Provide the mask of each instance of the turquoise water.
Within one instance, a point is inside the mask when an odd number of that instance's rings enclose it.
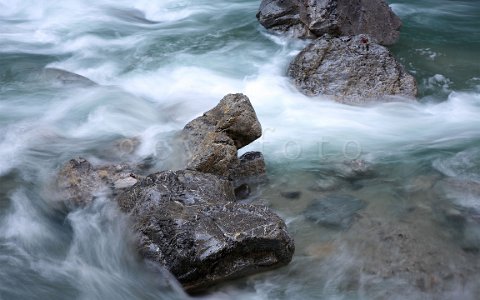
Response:
[[[258,188],[249,200],[269,205],[285,218],[298,246],[291,265],[271,272],[237,280],[212,289],[204,299],[476,299],[480,292],[479,273],[480,223],[480,59],[480,1],[389,1],[404,23],[399,43],[391,48],[396,56],[419,81],[419,103],[390,103],[367,107],[353,107],[335,103],[324,97],[308,98],[296,91],[284,74],[288,64],[306,43],[267,33],[254,18],[260,2],[248,0],[224,1],[201,0],[193,1],[28,1],[0,1],[0,229],[0,299],[183,299],[187,297],[165,271],[150,269],[135,253],[134,234],[107,198],[92,207],[67,214],[58,210],[50,185],[59,167],[68,159],[81,155],[96,163],[156,157],[158,171],[171,164],[174,157],[163,155],[169,136],[193,118],[212,107],[227,93],[242,92],[250,97],[264,129],[264,136],[244,150],[263,150],[268,165],[269,183]],[[343,193],[363,200],[369,205],[357,214],[349,230],[338,230],[311,223],[303,214],[318,198]],[[124,137],[138,137],[142,143],[133,156],[123,157],[115,148],[115,142]],[[46,67],[67,70],[99,83],[94,87],[81,80],[65,82],[42,70]],[[344,162],[360,158],[370,166],[372,175],[354,179]],[[300,191],[299,199],[285,199],[279,193],[286,191]]]

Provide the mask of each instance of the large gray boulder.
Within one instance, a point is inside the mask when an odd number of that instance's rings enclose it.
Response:
[[[417,93],[417,88],[415,78],[406,72],[402,65],[398,62],[387,48],[377,44],[368,35],[359,35],[354,37],[324,38],[315,40],[301,52],[297,56],[289,66],[288,75],[292,78],[295,85],[301,92],[309,96],[325,95],[334,97],[337,101],[352,104],[361,104],[370,101],[394,99],[399,98],[391,96],[399,96],[414,99]]]
[[[185,170],[183,171],[166,171],[150,175],[120,195],[117,199],[122,210],[132,216],[135,228],[140,234],[140,250],[143,256],[164,266],[173,273],[189,292],[200,290],[220,281],[275,268],[290,263],[294,250],[293,241],[287,231],[285,223],[267,207],[236,203],[231,182],[215,175]]]
[[[316,38],[326,34],[337,36],[349,35],[368,34],[377,40],[380,44],[389,45],[395,43],[399,37],[399,30],[401,26],[401,21],[392,11],[384,0],[262,0],[257,17],[260,23],[266,28],[276,32],[287,33],[295,37],[308,38]]]
[[[247,96],[240,94],[227,94],[220,102],[217,106],[187,124],[183,130],[182,134],[187,144],[187,169],[231,177],[234,170],[238,171],[238,168],[241,163],[238,158],[237,150],[247,145],[261,136],[262,129],[255,112]]]

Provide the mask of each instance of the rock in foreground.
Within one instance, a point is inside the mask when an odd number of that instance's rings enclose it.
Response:
[[[122,211],[131,216],[133,226],[139,237],[138,248],[145,258],[169,270],[189,292],[199,291],[221,281],[256,273],[288,264],[291,260],[294,252],[294,245],[281,218],[265,206],[237,203],[235,199],[243,199],[249,196],[250,188],[244,181],[250,178],[260,178],[265,172],[264,156],[258,152],[249,152],[238,158],[237,150],[261,136],[261,127],[249,99],[241,94],[226,95],[216,107],[189,123],[182,132],[191,154],[188,161],[187,170],[158,172],[143,178],[134,174],[138,169],[128,165],[94,166],[84,159],[75,159],[68,162],[60,171],[57,182],[62,198],[74,207],[85,206],[91,203],[97,195],[102,194],[116,200]],[[239,185],[234,189],[233,184]]]
[[[359,35],[353,37],[325,38],[316,40],[299,53],[289,67],[288,74],[293,80],[295,85],[300,91],[309,96],[325,95],[332,96],[339,102],[351,104],[360,104],[381,99],[384,101],[393,96],[399,96],[413,99],[417,93],[416,83],[414,77],[407,73],[392,55],[388,49],[373,42],[368,35]]]
[[[214,175],[185,170],[185,171],[168,171],[152,174],[119,196],[118,202],[122,210],[132,215],[135,228],[141,235],[140,244],[141,253],[147,258],[166,266],[190,292],[205,288],[217,282],[275,268],[290,263],[294,250],[294,244],[287,231],[285,223],[276,215],[266,207],[236,203],[231,182]]]
[[[260,23],[266,28],[278,32],[287,33],[295,37],[308,38],[316,38],[326,34],[337,36],[349,35],[368,34],[377,40],[380,44],[387,45],[395,43],[399,37],[399,30],[401,26],[401,21],[392,11],[384,0],[262,0],[257,17]]]

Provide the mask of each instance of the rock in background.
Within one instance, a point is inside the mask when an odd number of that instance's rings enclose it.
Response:
[[[335,36],[343,36],[363,34],[367,34],[371,36],[381,44],[386,45],[390,45],[396,42],[399,37],[399,30],[401,26],[401,21],[392,11],[384,0],[262,0],[257,17],[260,23],[266,28],[275,32],[286,33],[294,37],[309,38],[316,38],[328,34]]]
[[[318,39],[314,41],[302,51],[298,55],[290,65],[287,74],[292,78],[295,85],[301,92],[309,96],[326,95],[332,96],[339,102],[353,104],[361,104],[373,100],[385,99],[389,96],[400,96],[414,99],[417,93],[417,87],[414,77],[407,73],[401,64],[400,65],[387,48],[377,44],[367,35],[360,35],[351,37],[329,38]]]
[[[384,0],[262,0],[257,17],[260,23],[267,29],[295,37],[315,39],[292,61],[287,74],[292,78],[295,85],[301,92],[308,96],[327,95],[339,102],[349,104],[364,104],[381,101],[405,101],[405,98],[416,98],[417,88],[414,77],[407,73],[392,55],[388,49],[379,45],[392,45],[398,40],[401,22]]]

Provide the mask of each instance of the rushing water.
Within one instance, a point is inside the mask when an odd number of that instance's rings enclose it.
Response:
[[[166,137],[194,117],[212,107],[227,93],[242,92],[250,97],[265,131],[263,137],[245,150],[263,150],[268,164],[270,183],[258,189],[251,200],[269,205],[286,219],[298,247],[292,263],[287,267],[217,286],[204,299],[477,299],[480,294],[480,69],[480,2],[473,0],[393,0],[389,3],[404,22],[400,41],[391,50],[418,80],[420,93],[419,103],[389,103],[366,107],[345,106],[323,98],[307,98],[295,90],[284,74],[287,64],[306,43],[269,34],[255,21],[259,0],[73,1],[0,0],[0,225],[0,299],[183,299],[187,297],[165,271],[144,264],[135,251],[133,232],[108,199],[98,200],[94,206],[66,214],[57,208],[49,187],[60,165],[79,154],[99,163],[122,158],[113,145],[119,138],[138,137],[143,142],[130,160],[156,156],[158,170],[176,158],[164,154]],[[338,193],[362,199],[369,205],[361,211],[349,230],[334,230],[309,222],[302,213],[317,198]],[[359,180],[349,179],[344,160],[361,158],[371,166],[374,175]],[[87,77],[99,86],[80,78],[64,81],[44,67],[63,69]],[[286,191],[301,191],[299,199],[285,199],[279,194]]]

